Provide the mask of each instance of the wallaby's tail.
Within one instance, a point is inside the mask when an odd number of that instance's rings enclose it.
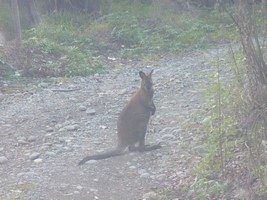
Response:
[[[122,153],[123,155],[124,149],[120,149],[118,148],[107,152],[106,152],[94,155],[88,156],[82,159],[78,164],[79,165],[81,165],[85,163],[90,160],[99,160],[108,158],[121,155]]]

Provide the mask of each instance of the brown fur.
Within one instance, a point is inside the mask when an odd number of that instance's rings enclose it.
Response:
[[[79,166],[83,164],[89,160],[98,160],[120,155],[124,153],[125,149],[128,147],[129,151],[141,151],[139,152],[149,151],[157,149],[162,147],[160,145],[146,146],[145,143],[145,136],[150,116],[155,114],[156,109],[153,100],[153,92],[152,74],[153,70],[147,75],[140,70],[139,74],[141,78],[141,86],[139,89],[130,100],[128,104],[124,108],[120,114],[117,123],[117,137],[118,135],[117,147],[113,150],[107,152],[85,157],[84,159],[79,162]],[[134,146],[138,142],[138,147]]]

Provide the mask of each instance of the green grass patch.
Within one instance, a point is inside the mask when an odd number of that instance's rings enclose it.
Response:
[[[99,71],[103,69],[103,65],[96,50],[92,46],[89,39],[88,41],[83,35],[83,27],[87,22],[85,16],[76,14],[66,13],[56,13],[50,16],[47,16],[39,26],[26,31],[26,38],[23,43],[27,48],[33,49],[34,50],[36,58],[46,58],[45,63],[41,63],[47,70],[48,75],[71,76],[85,76]],[[39,61],[33,64],[38,65]],[[36,56],[37,53],[40,56]]]
[[[0,59],[0,80],[11,80],[15,78],[15,69],[13,67],[1,60],[1,57]]]
[[[147,15],[134,15],[132,11],[123,11],[105,15],[100,19],[92,23],[88,29],[88,34],[94,38],[93,41],[104,48],[108,48],[112,46],[116,46],[119,53],[126,58],[139,57],[143,58],[149,55],[158,55],[164,53],[175,53],[190,49],[194,49],[207,48],[212,42],[226,39],[225,34],[227,30],[234,34],[237,32],[233,29],[232,30],[230,23],[220,24],[221,19],[218,17],[213,22],[210,18],[214,17],[214,12],[207,12],[205,17],[193,16],[188,17],[188,14],[167,14],[163,13],[162,16],[154,17],[154,12],[150,11],[145,12]],[[216,12],[216,16],[225,17],[222,13]],[[103,37],[99,42],[99,36]]]
[[[151,3],[142,3],[138,1],[115,1],[110,4],[108,13],[97,19],[93,20],[83,14],[79,13],[59,12],[45,17],[39,26],[26,31],[24,45],[36,50],[46,58],[46,62],[41,64],[49,71],[52,71],[51,75],[61,76],[88,75],[99,71],[103,69],[105,58],[111,56],[138,61],[151,61],[163,54],[174,54],[185,51],[204,48],[208,48],[212,43],[226,39],[230,35],[235,35],[236,31],[232,26],[230,19],[223,13],[209,10],[193,12],[177,12],[177,8],[171,6],[167,6],[160,1]],[[32,64],[39,67],[40,62]]]

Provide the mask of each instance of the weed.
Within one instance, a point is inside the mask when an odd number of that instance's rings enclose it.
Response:
[[[205,178],[203,178],[198,180],[197,180],[195,184],[192,187],[193,192],[194,190],[194,194],[196,194],[196,198],[200,200],[212,199],[213,198],[217,195],[221,193],[225,190],[224,186],[213,180],[209,180]]]
[[[4,62],[0,59],[0,79],[7,80],[13,79],[15,76],[15,69],[13,67],[8,64]]]
[[[42,54],[51,59],[46,62],[45,66],[49,68],[52,73],[51,75],[70,76],[78,76],[76,75],[85,76],[94,73],[102,69],[103,65],[99,58],[93,50],[90,49],[91,45],[90,41],[83,38],[82,31],[81,22],[84,21],[84,17],[80,17],[83,19],[77,19],[77,15],[73,14],[74,17],[70,20],[70,13],[67,14],[63,13],[57,13],[44,20],[38,27],[30,29],[26,33],[27,37],[24,41],[24,45],[38,50],[39,53]]]
[[[186,13],[181,11],[177,12],[177,7],[173,2],[165,3],[161,1],[152,1],[149,3],[144,3],[140,1],[114,1],[109,4],[109,12],[97,19],[92,20],[90,17],[80,13],[72,13],[68,11],[62,12],[57,12],[43,18],[40,25],[29,30],[25,31],[25,35],[23,44],[30,50],[33,62],[30,67],[35,68],[31,74],[38,73],[40,67],[44,76],[60,76],[87,75],[103,69],[103,58],[111,55],[123,58],[124,59],[153,61],[162,54],[173,54],[192,49],[207,48],[211,42],[226,38],[226,35],[237,33],[232,28],[228,18],[222,13],[217,11],[193,12]]]
[[[21,183],[17,184],[14,184],[9,186],[5,188],[3,192],[4,192],[3,195],[0,196],[0,199],[23,199],[25,198],[25,194],[30,191],[34,190],[35,186],[31,183]]]

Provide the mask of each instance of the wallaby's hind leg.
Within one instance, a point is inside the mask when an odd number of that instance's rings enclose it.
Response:
[[[130,145],[129,147],[128,145],[128,149],[130,152],[134,152],[139,151],[139,148],[134,145]]]
[[[155,144],[157,145],[145,145],[145,147],[140,148],[140,146],[136,147],[137,146],[129,146],[128,148],[130,152],[138,152],[136,151],[143,152],[155,150],[161,148],[161,145],[159,144]]]
[[[158,149],[162,148],[161,147],[161,145],[160,144],[157,144],[153,145],[145,145],[145,147],[144,151],[150,151]]]
[[[160,144],[152,145],[145,145],[145,134],[140,138],[139,143],[138,150],[141,152],[143,152],[155,150],[161,148],[161,145]]]

